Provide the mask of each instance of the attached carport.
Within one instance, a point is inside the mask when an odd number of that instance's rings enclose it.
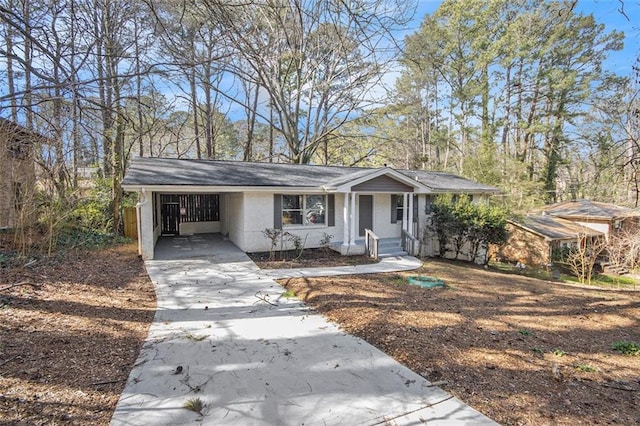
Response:
[[[125,189],[138,191],[139,201],[136,205],[136,209],[138,233],[138,252],[145,259],[154,259],[157,245],[161,238],[179,237],[187,237],[202,234],[217,234],[220,239],[224,235],[228,236],[231,229],[237,226],[234,221],[238,216],[229,211],[229,200],[234,196],[233,192],[214,191],[210,188],[184,187],[161,187],[147,186],[139,188],[129,188],[125,186]]]

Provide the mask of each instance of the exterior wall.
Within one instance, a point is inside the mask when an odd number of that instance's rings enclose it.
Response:
[[[228,206],[230,194],[224,193],[220,195],[220,221],[221,219],[220,231],[224,236],[228,236],[229,232],[229,210]]]
[[[508,224],[507,229],[509,233],[508,241],[502,248],[498,250],[498,256],[514,262],[519,262],[531,266],[541,266],[551,263],[550,254],[550,245],[543,237],[524,230],[521,228]]]
[[[401,236],[402,225],[402,221],[398,219],[397,223],[391,223],[391,194],[385,193],[379,193],[377,194],[373,194],[373,231],[381,238],[397,238]],[[355,236],[358,239],[362,239],[362,237]]]
[[[436,235],[428,229],[428,226],[431,222],[431,214],[427,214],[426,209],[426,197],[433,197],[432,195],[426,194],[418,194],[418,234],[416,236],[420,241],[420,256],[433,257],[439,255],[439,244]]]
[[[11,228],[23,225],[29,225],[33,222],[32,201],[31,197],[35,183],[35,164],[33,158],[32,142],[26,133],[14,129],[9,125],[0,125],[0,228]],[[23,206],[22,217],[16,206],[17,202]],[[19,194],[21,199],[16,199],[16,190]]]
[[[226,200],[225,209],[226,216],[224,220],[225,224],[224,228],[229,240],[243,250],[247,251],[245,247],[244,224],[244,195],[241,193],[230,193],[225,195]]]
[[[604,233],[606,239],[608,240],[610,232],[610,221],[573,221],[576,223],[588,228]]]
[[[413,192],[413,187],[408,186],[390,177],[382,175],[352,187],[352,191],[357,192],[364,193],[368,191],[396,193]]]
[[[181,222],[179,228],[179,233],[182,235],[194,234],[203,233],[219,233],[221,229],[221,221],[212,221],[210,222]]]
[[[262,192],[246,192],[244,196],[244,208],[242,216],[233,216],[232,221],[238,220],[244,223],[244,240],[241,245],[232,238],[230,239],[243,250],[249,252],[260,252],[270,250],[271,241],[264,236],[264,229],[274,229],[274,194]],[[335,193],[335,204],[336,226],[318,225],[311,226],[293,225],[284,225],[283,230],[301,238],[304,248],[316,248],[321,246],[320,241],[325,237],[325,233],[333,236],[332,242],[342,240],[342,214],[344,203],[344,195]],[[294,248],[290,242],[283,245],[285,250]]]

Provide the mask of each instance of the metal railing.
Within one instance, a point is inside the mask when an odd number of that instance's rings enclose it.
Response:
[[[365,228],[365,252],[368,256],[373,258],[377,260],[379,251],[379,238],[372,230]]]
[[[417,248],[419,241],[418,239],[404,230],[402,230],[401,237],[401,243],[403,250],[409,254],[409,255],[414,256],[417,254]]]

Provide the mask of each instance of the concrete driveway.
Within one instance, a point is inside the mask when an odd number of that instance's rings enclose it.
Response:
[[[157,291],[158,309],[147,340],[126,385],[111,421],[112,425],[188,424],[199,423],[210,425],[294,425],[459,424],[494,424],[490,420],[367,343],[345,333],[297,300],[284,298],[282,288],[259,270],[247,256],[231,243],[218,241],[215,248],[204,247],[207,257],[191,257],[203,253],[198,249],[187,249],[188,257],[176,256],[182,250],[158,252],[165,259],[149,261],[145,264]],[[187,401],[198,398],[205,405],[199,413],[184,407]]]

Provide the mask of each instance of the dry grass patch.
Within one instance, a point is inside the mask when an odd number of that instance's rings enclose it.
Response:
[[[0,424],[108,424],[126,380],[146,336],[155,311],[155,294],[142,262],[137,256],[135,244],[81,253],[33,267],[0,269],[0,289],[14,283],[28,282],[35,285],[16,286],[0,293]]]
[[[459,263],[429,260],[419,273],[444,279],[448,286],[444,289],[424,289],[406,284],[405,278],[416,272],[360,276],[282,280],[283,285],[348,331],[370,342],[431,381],[446,381],[445,389],[502,424],[639,424],[640,418],[640,356],[626,355],[611,348],[615,342],[640,342],[640,293],[582,289],[515,275],[508,275]]]

